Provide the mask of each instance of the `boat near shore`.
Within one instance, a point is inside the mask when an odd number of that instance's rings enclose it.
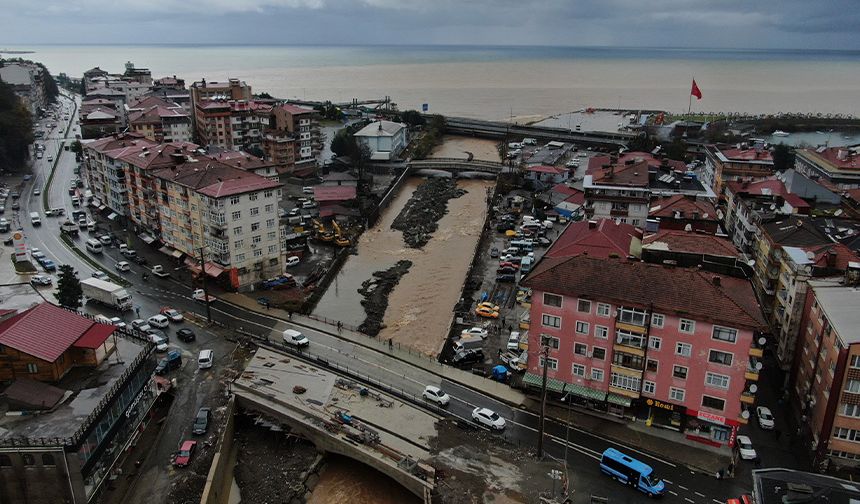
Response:
[[[772,136],[777,137],[788,137],[789,135],[789,133],[781,130],[777,130],[772,133]]]

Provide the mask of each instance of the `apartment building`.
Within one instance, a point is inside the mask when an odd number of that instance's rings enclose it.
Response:
[[[250,172],[277,182],[279,181],[278,164],[252,155],[243,151],[221,151],[217,153],[209,153],[209,157],[227,165],[239,169]]]
[[[192,138],[191,119],[180,103],[172,103],[157,97],[149,96],[128,105],[128,128],[133,132],[140,133],[146,138],[158,143],[183,142],[190,142]]]
[[[408,143],[407,134],[407,128],[405,124],[384,120],[380,120],[369,124],[353,134],[357,141],[367,146],[370,152],[370,159],[376,161],[386,161],[395,160],[406,147]]]
[[[793,383],[788,391],[803,442],[802,446],[813,453],[815,467],[825,468],[829,464],[845,467],[856,468],[860,463],[860,338],[857,329],[860,324],[860,291],[857,287],[860,276],[860,263],[852,263],[844,279],[832,280],[810,280],[807,292],[792,375]]]
[[[154,149],[157,144],[139,134],[131,133],[127,133],[103,138],[83,143],[83,148],[85,168],[84,172],[87,180],[87,185],[92,192],[97,207],[103,203],[109,207],[117,214],[124,217],[129,215],[129,188],[126,177],[127,168],[123,158],[139,154],[145,149]]]
[[[749,282],[740,278],[724,277],[695,268],[680,268],[614,259],[602,259],[582,256],[543,259],[521,284],[533,290],[530,318],[528,369],[523,379],[526,386],[540,386],[545,365],[550,389],[554,394],[569,394],[595,408],[616,412],[632,411],[648,425],[662,424],[686,433],[688,438],[712,444],[729,444],[739,426],[749,421],[761,364],[762,350],[754,345],[758,332],[766,328]]]
[[[750,147],[744,144],[740,144],[733,148],[729,148],[713,145],[706,146],[705,163],[700,173],[702,182],[711,187],[716,195],[721,196],[726,182],[740,180],[755,181],[767,178],[774,174],[773,159],[770,151],[761,144]]]
[[[263,131],[269,128],[273,107],[269,104],[253,101],[230,101],[231,110],[230,123],[231,143],[235,149],[251,149],[260,150],[262,146]]]
[[[787,217],[794,214],[807,215],[811,213],[812,207],[799,196],[789,193],[783,182],[775,178],[769,178],[756,181],[729,181],[724,186],[724,198],[727,206],[724,220],[727,232],[736,246],[749,257],[753,257],[756,240],[761,222],[783,215]]]
[[[187,158],[172,166],[156,170],[152,174],[155,183],[162,242],[175,251],[188,256],[189,266],[203,269],[207,275],[218,278],[225,274],[221,281],[235,289],[245,289],[262,280],[283,273],[283,263],[278,208],[281,192],[279,183],[204,156]],[[205,265],[198,264],[201,247],[205,258]]]
[[[229,120],[229,101],[250,101],[252,97],[251,86],[238,79],[230,79],[226,82],[208,81],[203,79],[192,84],[190,89],[191,97],[192,123],[198,143],[202,145],[216,145],[223,148],[232,148],[231,130]]]
[[[285,173],[290,173],[294,171],[295,167],[295,157],[296,139],[292,134],[286,131],[268,130],[264,132],[262,139],[262,149],[266,159],[271,161],[281,167],[281,171]]]
[[[795,169],[804,175],[827,184],[831,188],[837,191],[860,188],[860,145],[852,146],[830,147],[821,147],[814,149],[799,149],[795,151]]]
[[[322,147],[322,140],[319,122],[319,115],[315,110],[285,103],[273,107],[271,112],[272,118],[269,126],[277,132],[287,132],[293,137],[294,141],[292,148],[293,166],[287,166],[287,170],[297,170],[301,171],[311,167],[315,168],[318,163],[317,159]],[[277,138],[278,134],[274,132],[274,138]]]
[[[648,164],[647,160],[630,159],[619,165],[611,164],[601,173],[594,175],[586,175],[583,182],[586,204],[586,211],[589,219],[616,219],[623,223],[630,224],[644,229],[650,207],[651,191],[648,185]]]
[[[45,68],[35,63],[23,61],[5,61],[0,68],[0,81],[9,85],[33,117],[37,117],[40,109],[47,108],[48,104],[45,92]]]

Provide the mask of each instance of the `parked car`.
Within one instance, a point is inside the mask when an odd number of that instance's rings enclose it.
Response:
[[[197,444],[197,441],[187,440],[182,442],[181,446],[174,459],[173,465],[177,467],[187,467],[190,463]]]
[[[775,420],[769,408],[762,406],[758,406],[756,409],[756,414],[760,428],[768,430],[774,429],[775,425]]]
[[[509,350],[513,350],[515,351],[519,349],[520,339],[520,332],[516,331],[512,331],[509,336],[506,347]]]
[[[210,417],[211,408],[203,407],[198,410],[195,418],[192,429],[192,434],[197,435],[204,435],[207,431]]]
[[[749,437],[744,435],[738,435],[736,439],[736,443],[738,447],[741,458],[745,460],[753,460],[757,458],[757,454],[755,450]]]
[[[163,375],[172,370],[181,367],[182,363],[181,352],[175,349],[168,352],[165,358],[160,360],[155,370],[155,374],[159,375]]]
[[[446,407],[450,402],[450,396],[438,387],[430,385],[425,387],[423,394],[424,399],[429,401],[434,402],[443,407]]]
[[[94,271],[91,276],[94,278],[101,280],[108,280],[109,278],[107,274],[105,272],[101,271]]]
[[[31,251],[31,257],[36,260],[39,261],[45,258],[46,258],[45,254],[42,252],[37,248],[32,248]]]
[[[286,267],[290,267],[298,265],[300,261],[299,257],[295,256],[291,256],[286,259],[285,264]]]
[[[45,258],[43,258],[43,259],[39,261],[44,271],[49,272],[56,271],[56,265],[52,260]]]
[[[151,326],[143,319],[136,319],[131,322],[131,326],[135,329],[145,333],[151,329]]]
[[[503,274],[498,274],[496,278],[497,282],[514,282],[516,279],[516,275],[511,273],[501,273]]]
[[[107,246],[111,245],[112,241],[112,238],[108,235],[103,235],[98,237],[98,239],[103,246]]]
[[[294,346],[299,347],[305,347],[309,345],[309,341],[308,338],[298,331],[289,329],[283,331],[282,337],[285,344]]]
[[[196,340],[196,336],[192,329],[186,328],[182,328],[176,331],[177,336],[181,341],[186,342],[190,342]]]
[[[169,327],[169,319],[165,316],[161,314],[150,316],[147,322],[151,327],[162,329]]]
[[[472,412],[472,419],[476,422],[494,430],[504,430],[506,421],[495,412],[487,408],[476,407]]]
[[[111,324],[120,328],[124,328],[127,324],[119,317],[111,317],[110,320]]]
[[[116,263],[115,264],[115,269],[119,272],[129,272],[131,271],[129,262],[124,261],[120,261]]]
[[[40,275],[35,275],[30,279],[30,283],[35,286],[52,286],[52,279],[50,276]]]
[[[488,336],[488,332],[486,329],[479,327],[474,327],[461,331],[461,336],[477,336],[485,340]]]
[[[492,247],[490,251],[490,257],[493,258],[498,258],[499,256],[499,249],[496,247]]]
[[[485,358],[482,349],[473,349],[456,353],[451,360],[451,365],[455,367],[463,368],[484,362]]]
[[[184,319],[183,315],[177,310],[170,307],[161,307],[160,314],[166,317],[172,322],[182,322]]]
[[[166,352],[168,349],[168,342],[163,338],[155,334],[148,334],[147,339],[151,342],[156,345],[156,352]]]

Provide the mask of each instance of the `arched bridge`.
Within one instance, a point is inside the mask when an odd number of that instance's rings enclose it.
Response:
[[[408,172],[412,173],[422,170],[437,170],[451,172],[455,174],[462,172],[473,172],[490,174],[496,176],[501,173],[509,172],[516,169],[499,162],[481,160],[456,158],[430,158],[432,159],[414,160],[410,161],[407,165]]]

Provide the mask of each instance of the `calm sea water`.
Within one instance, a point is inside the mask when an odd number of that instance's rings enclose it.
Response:
[[[628,48],[424,46],[325,46],[110,45],[54,46],[4,46],[8,49],[36,51],[28,57],[45,63],[52,72],[78,76],[95,65],[112,72],[121,72],[126,61],[152,69],[154,76],[178,75],[190,82],[202,78],[217,80],[234,77],[246,80],[258,92],[266,91],[277,97],[342,101],[390,96],[402,108],[417,108],[428,102],[431,111],[496,120],[513,116],[548,115],[589,107],[648,108],[682,111],[687,109],[691,78],[695,77],[705,97],[693,103],[693,110],[764,113],[788,112],[860,114],[860,51],[735,50]]]

